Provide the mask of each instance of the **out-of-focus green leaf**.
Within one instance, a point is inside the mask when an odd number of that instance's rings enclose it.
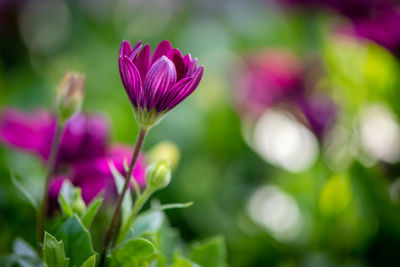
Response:
[[[85,261],[81,266],[82,267],[95,267],[96,259],[96,255],[93,255]]]
[[[11,179],[16,188],[27,198],[34,208],[36,211],[38,207],[38,203],[37,202],[29,192],[29,191],[25,189],[25,188],[15,177],[13,173],[11,173]]]
[[[155,238],[154,242],[158,250],[163,256],[168,263],[171,263],[174,259],[174,255],[177,249],[177,245],[179,240],[179,233],[176,229],[172,228],[171,227],[167,218],[165,216],[165,218],[161,227],[153,238]]]
[[[91,256],[95,253],[92,247],[91,239],[90,234],[86,228],[85,228],[80,220],[77,215],[74,215],[64,222],[57,234],[56,237],[64,242],[66,256],[70,258],[71,264],[73,266],[79,266]]]
[[[5,267],[11,267],[15,264],[17,263],[17,259],[16,256],[11,254],[12,255],[8,255],[0,256],[0,266]]]
[[[103,201],[103,198],[99,198],[96,200],[91,202],[88,207],[85,213],[82,217],[82,222],[85,227],[88,228],[90,227],[92,222],[96,215]]]
[[[8,259],[10,260],[14,259],[18,264],[19,266],[26,267],[35,267],[42,266],[42,262],[39,258],[35,250],[25,241],[19,238],[18,238],[14,241],[13,246],[13,252],[14,254]]]
[[[156,253],[156,249],[153,244],[149,241],[145,239],[141,238],[138,238],[127,241],[120,246],[114,249],[112,253],[112,256],[119,266],[145,266],[146,262],[150,261],[152,257],[154,257]]]
[[[161,227],[164,221],[165,217],[165,216],[162,212],[158,211],[146,215],[138,217],[136,221],[134,223],[132,228],[134,236],[138,237],[142,236],[146,234],[152,234],[158,231]]]
[[[141,213],[140,216],[145,216],[149,214],[154,212],[167,210],[170,209],[185,208],[189,207],[193,205],[193,202],[188,202],[186,203],[175,203],[165,204],[154,207]]]
[[[122,224],[123,226],[128,219],[132,211],[132,197],[130,193],[130,189],[128,187],[128,191],[125,195],[123,200],[121,209],[122,215]],[[121,193],[125,182],[125,178],[121,175],[115,167],[113,163],[110,161],[109,163],[109,167],[112,173],[117,190],[118,194],[120,194]]]
[[[59,194],[59,196],[58,201],[61,208],[62,212],[65,217],[71,217],[73,214],[72,210],[69,206],[64,197],[62,194]]]
[[[45,232],[44,245],[43,252],[44,266],[47,267],[63,267],[63,266],[67,267],[69,264],[69,259],[65,257],[65,253],[64,248],[63,241],[57,241],[57,239],[51,235],[49,233]]]
[[[199,267],[201,266],[191,261],[180,256],[180,257],[175,258],[175,259],[171,267]]]
[[[192,250],[190,259],[195,262],[202,266],[213,267],[226,267],[226,251],[225,242],[223,237],[218,236],[213,238],[212,238],[200,243],[194,244]]]

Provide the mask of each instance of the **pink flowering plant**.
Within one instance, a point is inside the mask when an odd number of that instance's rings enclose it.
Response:
[[[133,150],[128,145],[110,144],[109,125],[103,116],[96,114],[81,114],[81,108],[83,100],[85,76],[79,73],[67,72],[58,87],[54,111],[37,110],[28,114],[13,108],[3,109],[0,114],[0,142],[4,145],[26,151],[41,159],[46,169],[43,185],[43,194],[40,201],[35,199],[18,179],[12,175],[13,182],[32,204],[37,211],[37,237],[36,250],[22,239],[16,239],[13,246],[14,254],[4,257],[0,263],[8,266],[93,266],[224,266],[224,247],[222,238],[214,238],[190,248],[184,246],[177,238],[176,231],[170,227],[164,210],[191,206],[191,202],[185,203],[161,204],[154,200],[147,210],[141,211],[154,192],[167,187],[171,179],[171,162],[165,158],[150,163],[141,150],[147,133],[171,110],[193,93],[200,83],[204,67],[197,65],[197,59],[192,59],[190,54],[184,55],[168,41],[159,42],[152,55],[150,45],[139,42],[134,47],[127,41],[122,41],[118,62],[122,83],[132,104],[133,112],[139,127],[139,133]],[[96,228],[100,233],[102,244],[93,244],[92,233]],[[111,207],[112,217],[98,215],[106,210],[101,206]],[[98,217],[107,220],[105,228],[99,229]]]

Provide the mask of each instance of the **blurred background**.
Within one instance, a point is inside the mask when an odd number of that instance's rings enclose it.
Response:
[[[110,122],[112,142],[133,144],[138,130],[119,76],[117,59],[120,44],[123,39],[136,43],[140,39],[154,47],[161,40],[168,39],[185,54],[189,52],[206,67],[203,79],[195,93],[170,113],[149,135],[144,148],[145,153],[151,151],[162,141],[171,141],[179,149],[179,153],[168,144],[158,149],[180,158],[170,186],[155,195],[163,202],[195,202],[189,209],[167,211],[172,225],[180,229],[182,238],[190,243],[220,233],[226,238],[229,262],[230,266],[400,266],[400,123],[399,79],[400,35],[400,11],[395,0],[271,0],[267,1],[213,0],[192,1],[174,0],[0,0],[0,107],[16,107],[30,112],[36,108],[52,108],[58,82],[67,69],[86,73],[86,90],[84,111],[104,114]],[[11,183],[9,169],[13,170],[28,189],[39,198],[44,174],[41,161],[32,156],[2,145],[0,151],[0,255],[9,252],[13,238],[17,235],[34,242],[34,211]]]

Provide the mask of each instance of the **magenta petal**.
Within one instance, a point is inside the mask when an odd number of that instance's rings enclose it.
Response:
[[[119,61],[119,69],[122,81],[128,95],[132,103],[136,108],[138,100],[138,98],[141,94],[142,88],[142,84],[141,80],[140,75],[137,69],[130,59],[126,56],[124,58],[120,58]]]
[[[129,56],[128,54],[128,57],[131,58],[129,59],[133,61],[141,48],[142,47],[141,42],[140,40],[135,46]]]
[[[185,91],[189,88],[191,88],[191,84],[193,79],[193,77],[187,77],[182,79],[173,86],[168,92],[160,103],[157,109],[160,110],[164,110],[169,109],[170,105],[170,104],[176,97],[180,92]]]
[[[47,160],[50,152],[51,141],[52,141],[55,131],[56,126],[55,123],[55,118],[48,112],[40,110],[29,114],[15,109],[3,109],[0,114],[0,141],[5,144],[38,154],[42,159]]]
[[[196,71],[193,78],[190,83],[181,88],[179,92],[174,96],[173,100],[169,103],[168,108],[168,109],[172,109],[173,108],[180,103],[190,95],[197,87],[202,77],[204,68],[203,66],[200,66]]]
[[[109,167],[109,162],[112,162],[117,170],[123,175],[125,175],[124,166],[124,161],[130,158],[133,150],[125,146],[113,146],[105,156],[93,160],[80,162],[73,165],[73,176],[72,181],[75,186],[81,187],[82,191],[82,196],[85,202],[89,202],[100,193],[104,190],[104,198],[111,198],[116,196],[115,183]],[[140,186],[145,185],[145,169],[146,167],[144,162],[143,155],[140,155],[135,165],[133,173],[135,179]]]
[[[151,110],[154,107],[161,102],[165,95],[171,87],[176,81],[176,72],[174,64],[166,56],[162,56],[153,64],[148,72],[144,86],[144,93],[146,101],[146,106],[147,110]]]
[[[175,66],[177,75],[177,79],[178,81],[182,78],[184,77],[185,71],[185,67],[182,54],[179,50],[174,48],[175,49],[171,49],[168,54],[168,58],[171,59]]]
[[[196,58],[192,60],[188,66],[187,64],[187,69],[188,67],[186,74],[186,76],[194,75],[192,74],[196,71],[197,67],[197,58]]]
[[[132,48],[129,42],[125,40],[124,40],[121,45],[119,55],[121,57],[125,56],[129,56],[131,54]]]
[[[169,51],[170,51],[172,47],[170,42],[167,40],[163,40],[165,41],[161,41],[156,48],[153,54],[153,57],[151,62],[152,64],[162,56],[165,55],[167,55]]]
[[[78,115],[70,119],[66,125],[59,149],[57,162],[62,163],[70,163],[102,156],[106,153],[106,146],[108,145],[109,135],[109,127],[107,119],[105,117],[98,115]]]
[[[140,74],[142,81],[144,81],[148,70],[149,68],[151,52],[150,46],[147,44],[146,44],[136,58],[135,57],[134,63],[138,70]]]

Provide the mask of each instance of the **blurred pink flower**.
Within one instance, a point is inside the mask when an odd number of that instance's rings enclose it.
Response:
[[[317,94],[313,91],[315,80],[315,72],[311,75],[314,80],[310,82],[308,72],[313,70],[312,65],[305,67],[296,56],[296,55],[287,51],[275,50],[266,50],[260,52],[252,53],[244,56],[244,67],[239,71],[238,80],[238,87],[235,94],[238,110],[244,119],[252,121],[256,120],[263,112],[270,108],[280,106],[293,114],[301,122],[310,128],[318,138],[322,138],[327,129],[331,126],[336,116],[337,108],[333,102],[327,95]]]
[[[392,0],[280,0],[284,2],[290,3],[292,7],[299,7],[313,10],[317,9],[330,10],[347,18],[350,23],[343,26],[339,27],[340,30],[351,34],[356,37],[360,37],[374,42],[384,47],[398,56],[400,55],[400,15],[399,2]]]
[[[14,147],[36,154],[42,159],[47,161],[50,153],[51,143],[54,137],[56,129],[56,118],[50,113],[44,110],[37,110],[30,113],[25,113],[16,109],[3,109],[0,114],[0,141],[5,144]],[[98,115],[79,115],[74,117],[67,123],[62,138],[57,161],[59,165],[67,164],[82,160],[94,158],[105,153],[109,137],[108,124],[107,120],[103,117]]]
[[[81,186],[83,199],[88,203],[104,189],[105,197],[111,197],[116,195],[113,177],[109,168],[109,162],[113,163],[119,172],[124,173],[123,162],[131,156],[132,150],[124,146],[109,146],[109,129],[107,121],[104,117],[97,115],[78,115],[71,119],[67,124],[61,140],[56,173],[51,183],[49,192],[50,200],[56,201],[58,193],[64,180],[69,179],[76,186]],[[46,162],[49,156],[51,143],[55,133],[56,121],[55,117],[45,110],[39,110],[28,114],[15,109],[5,109],[0,114],[0,140],[3,144],[35,154]],[[134,168],[134,177],[140,186],[145,185],[145,166],[143,154],[141,155]]]
[[[239,111],[247,116],[252,117],[260,115],[266,108],[273,106],[283,101],[289,100],[298,94],[303,93],[303,72],[301,64],[295,55],[287,51],[271,50],[268,50],[250,54],[244,56],[244,65],[238,78],[238,86],[239,90],[237,91],[236,100]]]

